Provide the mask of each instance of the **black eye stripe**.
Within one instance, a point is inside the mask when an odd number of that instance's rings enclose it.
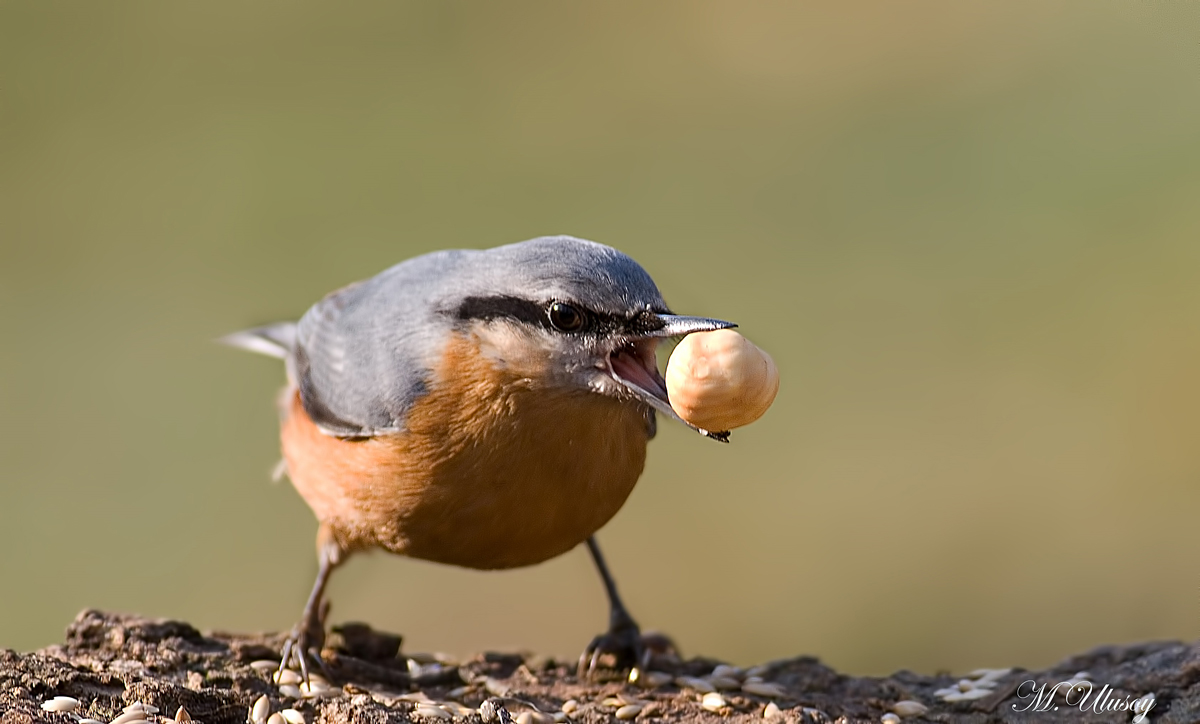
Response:
[[[561,334],[551,321],[547,303],[510,296],[498,295],[494,296],[475,296],[464,298],[457,308],[449,310],[449,314],[460,322],[475,320],[486,321],[499,318],[505,318],[540,327]],[[592,335],[637,334],[661,327],[663,323],[656,321],[650,313],[638,313],[631,318],[594,312],[574,303],[561,302],[574,308],[584,319],[586,325],[575,332]]]

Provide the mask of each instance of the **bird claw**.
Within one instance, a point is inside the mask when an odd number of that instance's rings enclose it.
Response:
[[[320,653],[324,640],[324,627],[323,621],[314,626],[299,624],[291,631],[282,648],[280,667],[276,677],[277,681],[281,679],[282,671],[294,663],[300,672],[302,688],[306,689],[311,686],[309,663],[315,664],[320,676],[329,681],[333,679]]]
[[[636,624],[629,620],[628,624],[612,626],[608,632],[596,636],[581,654],[577,668],[577,678],[593,678],[601,668],[620,670],[635,668],[645,669],[649,663],[651,651],[646,645],[642,635]]]

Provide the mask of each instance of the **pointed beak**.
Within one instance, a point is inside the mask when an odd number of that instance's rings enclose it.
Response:
[[[646,337],[669,337],[682,336],[690,333],[732,328],[737,327],[734,323],[716,319],[681,315],[647,313],[641,321],[639,332]]]
[[[637,339],[611,353],[608,358],[609,374],[639,399],[664,415],[685,425],[705,436],[723,442],[729,442],[729,431],[708,431],[685,421],[671,407],[665,382],[657,367],[656,350],[662,338],[687,335],[691,333],[737,327],[732,323],[716,319],[678,315],[647,313],[641,317],[636,331]]]

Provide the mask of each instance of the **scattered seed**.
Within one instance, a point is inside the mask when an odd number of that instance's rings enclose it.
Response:
[[[924,714],[928,711],[928,707],[919,701],[911,700],[902,700],[892,705],[890,710],[901,717],[919,716]]]
[[[499,680],[489,677],[484,681],[484,687],[487,692],[497,697],[506,697],[509,692],[509,688]]]
[[[561,708],[562,712],[569,715],[573,713],[578,709],[579,703],[576,699],[569,699],[562,704]]]
[[[299,673],[290,669],[284,669],[280,670],[276,670],[271,679],[277,684],[297,684],[301,683],[303,679]]]
[[[967,701],[983,698],[992,694],[992,691],[984,688],[976,688],[965,691],[961,691],[948,694],[942,697],[944,701],[950,702]]]
[[[124,713],[113,720],[112,720],[111,724],[132,724],[133,722],[144,721],[149,714],[139,709],[135,709]]]
[[[701,704],[704,709],[714,712],[720,711],[727,707],[727,702],[721,694],[714,692],[707,693],[702,697]]]
[[[302,693],[298,686],[292,685],[281,685],[277,688],[279,692],[283,697],[297,699],[302,698]]]
[[[262,695],[254,702],[250,710],[250,720],[256,724],[265,724],[270,713],[270,701],[266,695]]]
[[[57,696],[49,700],[44,701],[41,705],[41,709],[48,712],[71,712],[78,708],[80,704],[78,700],[71,697],[61,696]]]
[[[268,660],[258,660],[250,663],[250,667],[260,672],[265,673],[277,671],[280,667],[280,663]]]
[[[306,724],[304,715],[300,712],[291,708],[283,709],[280,713],[284,720],[290,724]]]
[[[782,711],[775,702],[769,702],[764,709],[762,717],[768,719],[777,717],[782,715]]]
[[[735,690],[741,688],[741,683],[739,679],[733,677],[712,675],[706,679],[716,690]]]
[[[443,709],[455,716],[466,717],[476,712],[476,710],[472,708],[456,702],[447,702],[440,705]]]
[[[529,712],[531,715],[531,720],[533,724],[553,724],[554,718],[552,714],[535,710],[536,711]]]
[[[717,677],[740,678],[744,675],[741,669],[729,665],[721,664],[714,667],[714,668],[711,674],[712,677]]]
[[[894,713],[885,713],[881,718],[882,724],[899,724],[900,720],[901,720],[899,716]]]
[[[326,683],[314,680],[307,683],[300,683],[298,687],[303,697],[308,698],[315,698],[320,696],[331,687]]]
[[[95,719],[91,718],[83,718],[78,720],[77,724],[107,724],[100,720]]]
[[[705,679],[694,677],[690,677],[682,676],[675,679],[675,683],[682,688],[688,688],[701,693],[711,693],[716,691],[715,687]]]
[[[136,711],[147,714],[156,714],[160,711],[158,708],[136,700],[135,702],[125,707],[123,711],[127,712]]]
[[[420,704],[424,703],[429,704],[434,704],[434,702],[428,695],[421,691],[414,692],[406,693],[396,697],[396,700]]]
[[[643,711],[643,705],[637,704],[628,704],[616,710],[615,715],[618,719],[625,720],[633,719]]]
[[[418,716],[432,718],[447,719],[452,718],[450,714],[439,707],[431,704],[418,704],[413,713]]]
[[[192,721],[192,718],[183,706],[180,706],[177,710],[174,719],[175,722],[188,722]]]
[[[779,684],[763,682],[746,682],[741,688],[743,692],[750,694],[775,698],[781,698],[787,696],[787,692]]]
[[[946,696],[960,693],[959,689],[955,686],[953,687],[948,687],[936,690],[933,695],[943,699]]]
[[[279,713],[277,712],[270,715],[267,720],[267,724],[286,724],[286,719]]]
[[[568,721],[568,715],[560,711],[553,714],[553,719],[556,724],[561,724],[564,722]]]
[[[962,679],[957,682],[957,687],[960,692],[965,692],[977,688],[975,682],[967,679]]]

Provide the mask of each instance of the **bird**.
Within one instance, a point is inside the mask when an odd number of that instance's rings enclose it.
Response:
[[[332,572],[356,552],[377,549],[404,556],[473,569],[508,569],[538,564],[585,544],[604,584],[610,611],[608,629],[584,648],[578,671],[594,672],[602,655],[619,667],[635,667],[649,656],[640,628],[624,604],[594,535],[623,505],[643,471],[648,441],[656,435],[656,411],[718,441],[728,441],[728,432],[704,430],[684,421],[672,410],[655,351],[668,338],[733,327],[727,320],[672,314],[649,273],[627,254],[595,242],[560,234],[484,249],[443,250],[414,257],[325,296],[296,321],[271,324],[227,335],[221,342],[284,360],[287,382],[279,399],[281,468],[317,518],[317,574],[299,622],[284,642],[281,667],[296,659],[307,682],[310,659],[323,669],[324,594]]]

